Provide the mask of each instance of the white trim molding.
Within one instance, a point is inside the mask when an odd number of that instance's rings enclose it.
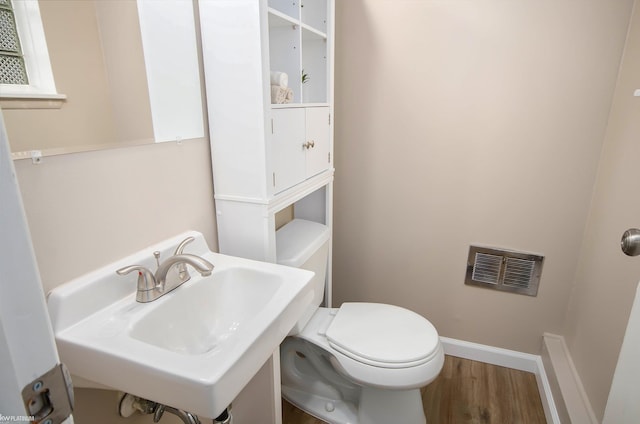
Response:
[[[570,423],[598,424],[599,423],[592,408],[563,336],[547,333],[543,333],[543,345],[542,358],[546,368],[558,410],[563,422]]]
[[[543,361],[541,356],[500,348],[443,337],[439,337],[443,346],[445,354],[448,355],[528,372],[535,374],[538,387],[546,419],[549,424],[560,424],[566,421],[561,421],[556,406]],[[573,421],[577,423],[582,421]]]

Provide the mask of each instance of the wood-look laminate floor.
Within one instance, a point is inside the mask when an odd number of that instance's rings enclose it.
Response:
[[[443,370],[435,381],[422,390],[423,403],[428,424],[546,424],[545,417],[534,374],[446,355]],[[285,401],[283,405],[283,424],[323,424],[324,422],[305,413]],[[401,419],[397,423],[388,424],[402,424]]]

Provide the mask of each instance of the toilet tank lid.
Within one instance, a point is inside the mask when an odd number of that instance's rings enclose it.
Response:
[[[294,219],[276,231],[276,247],[277,263],[288,266],[299,267],[305,263],[329,238],[330,232],[328,227],[320,223],[299,219]]]

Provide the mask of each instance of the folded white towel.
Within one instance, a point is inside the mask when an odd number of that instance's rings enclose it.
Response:
[[[289,88],[283,88],[279,86],[275,85],[271,85],[271,104],[280,104],[291,103],[293,100],[293,91]]]
[[[279,72],[271,71],[270,74],[270,84],[284,88],[288,88],[288,76],[287,74],[283,72]]]

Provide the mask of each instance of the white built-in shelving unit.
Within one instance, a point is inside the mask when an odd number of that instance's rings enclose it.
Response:
[[[329,53],[327,39],[327,1],[297,1],[272,0],[268,2],[269,43],[270,63],[271,69],[282,71],[293,77],[290,85],[294,92],[294,103],[308,103],[328,104],[328,86],[329,68],[327,58]],[[302,86],[301,77],[303,69],[310,77],[309,82]]]
[[[200,7],[204,66],[220,252],[272,262],[276,262],[275,229],[274,214],[293,205],[294,215],[331,225],[331,185],[333,178],[333,0],[248,0],[233,2],[214,0],[201,0]],[[270,71],[287,72],[294,100],[287,104],[271,104]],[[302,70],[308,75],[308,82],[302,83]]]
[[[334,0],[199,0],[199,9],[216,209],[219,249],[221,253],[271,262],[277,262],[276,237],[276,213],[293,209],[294,217],[316,221],[332,227],[333,203],[333,110]],[[270,75],[272,71],[287,73],[293,100],[287,104],[271,104]],[[279,361],[274,354],[272,374],[275,413],[272,422],[280,424],[279,387]],[[326,302],[330,307],[331,259],[329,263]],[[308,82],[302,83],[302,72],[308,75]],[[262,416],[259,421],[267,423],[266,417]]]

